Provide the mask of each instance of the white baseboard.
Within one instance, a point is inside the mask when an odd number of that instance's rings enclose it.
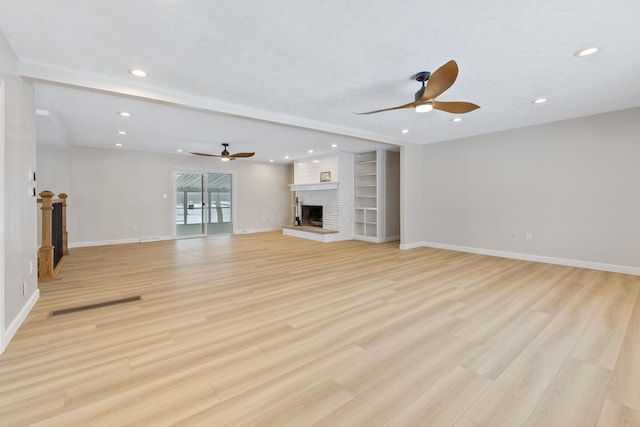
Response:
[[[111,240],[78,242],[69,243],[69,248],[87,247],[98,246],[114,245],[136,243],[142,243],[166,240],[174,240],[173,236],[166,235],[162,236],[147,236],[136,238],[132,238]],[[245,229],[234,232],[233,234],[248,234],[266,232],[280,231],[282,228],[265,228],[261,229]],[[176,237],[181,239],[181,236]],[[183,236],[187,238],[189,236]],[[199,235],[194,237],[200,237]]]
[[[408,250],[426,246],[427,245],[422,242],[415,242],[411,243],[406,243],[408,244],[402,243],[399,246],[400,251],[401,250]]]
[[[270,228],[252,229],[245,229],[234,231],[233,235],[234,234],[249,234],[267,232],[279,231],[283,229],[281,227],[277,227],[273,228],[274,227]]]
[[[97,246],[116,245],[120,244],[141,243],[156,241],[167,240],[171,240],[174,238],[171,236],[147,236],[149,237],[133,238],[110,240],[99,241],[79,242],[69,243],[69,248],[86,247]]]
[[[408,247],[400,246],[400,249],[410,249],[418,247],[426,247],[486,255],[514,259],[552,264],[575,267],[613,272],[640,276],[640,267],[609,264],[597,262],[580,260],[562,258],[512,252],[447,244],[432,242],[421,242],[412,244]]]
[[[17,332],[21,325],[23,324],[31,310],[32,310],[39,298],[40,293],[38,288],[36,290],[9,326],[6,331],[4,331],[0,345],[0,354],[2,354],[13,337]]]
[[[373,243],[382,243],[401,240],[399,236],[381,237],[382,238],[375,237],[371,237],[358,235],[354,235],[352,240],[356,240],[363,241]]]

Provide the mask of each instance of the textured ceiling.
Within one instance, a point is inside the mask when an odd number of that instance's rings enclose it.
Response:
[[[193,151],[218,152],[222,141],[231,143],[231,152],[256,151],[256,160],[284,162],[284,154],[294,158],[308,156],[308,148],[323,154],[335,142],[340,150],[359,151],[408,142],[423,144],[640,106],[640,27],[636,23],[640,8],[638,0],[535,0],[460,1],[450,2],[355,0],[304,2],[296,0],[260,1],[150,0],[68,0],[61,2],[0,0],[0,28],[20,59],[19,74],[36,82],[36,104],[51,114],[38,117],[38,142],[44,144],[114,148],[115,141],[123,139],[124,149],[175,153],[177,148]],[[483,108],[462,116],[462,122],[452,123],[453,115],[438,111],[420,115],[408,109],[358,117],[352,113],[409,103],[419,86],[411,77],[421,70],[432,71],[453,58],[461,68],[457,82],[438,100],[474,102]],[[583,59],[572,56],[576,51],[592,45],[602,48],[598,54]],[[139,67],[150,72],[146,79],[133,78],[126,70]],[[125,108],[135,115],[125,119],[115,114]],[[541,96],[550,101],[538,106],[530,101]],[[116,134],[120,128],[129,132],[123,137]]]

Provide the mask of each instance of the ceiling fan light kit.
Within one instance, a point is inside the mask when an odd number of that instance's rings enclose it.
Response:
[[[433,104],[429,102],[425,103],[416,105],[415,110],[418,113],[424,113],[429,112],[433,110]]]
[[[439,102],[434,99],[452,86],[458,76],[458,67],[455,61],[451,60],[432,73],[425,71],[417,73],[415,77],[416,81],[421,82],[422,86],[415,94],[413,102],[399,106],[355,114],[370,114],[400,109],[413,108],[416,112],[421,113],[427,112],[435,109],[456,114],[465,114],[481,107],[477,105],[469,102]]]

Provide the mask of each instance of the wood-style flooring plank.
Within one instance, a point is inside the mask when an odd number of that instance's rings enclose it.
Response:
[[[598,422],[597,427],[640,427],[640,411],[638,411],[606,398]]]
[[[607,389],[611,376],[611,371],[570,357],[565,365],[544,394],[530,417],[525,424],[525,427],[556,427],[572,426],[593,427],[597,425],[601,409],[607,393]]]
[[[627,327],[625,337],[614,369],[612,382],[610,392],[611,399],[619,403],[634,409],[640,412],[640,302],[640,298],[636,298],[634,309]]]

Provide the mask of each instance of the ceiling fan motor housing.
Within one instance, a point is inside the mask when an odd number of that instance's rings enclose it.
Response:
[[[415,93],[415,97],[414,101],[417,102],[421,99],[423,94],[424,94],[425,88],[425,83],[429,78],[431,74],[430,72],[426,71],[421,71],[423,72],[418,72],[415,76],[415,80],[422,83],[422,87]]]
[[[431,73],[427,71],[422,71],[424,72],[418,72],[415,77],[415,80],[420,82],[424,82],[428,80],[431,74]]]

